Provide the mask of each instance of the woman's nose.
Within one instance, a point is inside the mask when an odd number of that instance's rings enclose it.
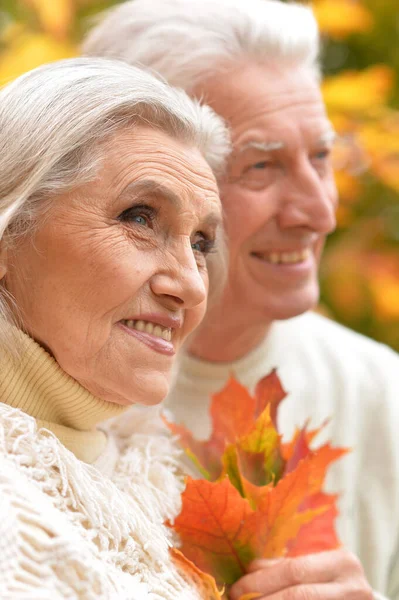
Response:
[[[166,252],[163,257],[163,266],[151,279],[151,289],[154,294],[166,301],[171,308],[192,308],[204,302],[207,297],[207,289],[206,284],[199,270],[191,246],[179,252],[178,255],[173,255]]]

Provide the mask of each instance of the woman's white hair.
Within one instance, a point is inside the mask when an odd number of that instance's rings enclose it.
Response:
[[[20,77],[0,91],[0,251],[18,240],[18,236],[31,232],[42,216],[54,196],[94,179],[101,160],[101,143],[118,130],[139,123],[158,128],[172,137],[198,149],[216,173],[222,169],[229,150],[229,136],[222,120],[209,108],[189,99],[183,91],[174,89],[145,72],[121,62],[98,58],[77,58],[58,62],[38,68]],[[0,285],[0,317],[10,318],[6,288]],[[0,337],[5,340],[5,327],[0,333]]]
[[[219,72],[222,68],[246,59],[269,63],[278,66],[305,66],[310,68],[316,78],[320,79],[320,70],[318,62],[319,48],[319,36],[318,27],[311,8],[297,3],[287,3],[277,0],[130,0],[110,10],[103,20],[91,31],[83,45],[83,54],[114,57],[132,64],[144,67],[158,73],[172,85],[180,87],[189,92],[206,78]]]

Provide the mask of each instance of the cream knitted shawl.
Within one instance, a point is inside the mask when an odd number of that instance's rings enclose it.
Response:
[[[1,600],[26,599],[55,600],[59,599],[100,600],[198,600],[200,596],[196,589],[172,563],[169,554],[171,536],[163,524],[165,518],[173,518],[179,511],[182,484],[177,476],[178,454],[171,439],[161,433],[152,433],[152,425],[138,420],[134,410],[126,414],[109,427],[109,443],[114,445],[117,458],[111,478],[105,477],[98,469],[79,460],[49,430],[37,428],[36,420],[21,411],[0,403],[0,596]]]

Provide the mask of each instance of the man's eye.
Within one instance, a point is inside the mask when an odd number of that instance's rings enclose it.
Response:
[[[261,170],[266,168],[271,165],[269,161],[264,161],[253,164],[250,168],[252,169]]]
[[[317,160],[324,160],[330,157],[330,150],[328,149],[323,149],[325,150],[321,150],[314,154],[313,158]]]
[[[152,222],[155,217],[155,210],[151,206],[145,205],[141,205],[137,206],[134,206],[122,212],[118,219],[123,222],[135,223],[141,226],[147,227],[151,227]]]

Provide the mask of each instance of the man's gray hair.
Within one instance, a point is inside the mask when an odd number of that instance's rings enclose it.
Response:
[[[114,57],[132,64],[144,67],[158,73],[172,85],[180,87],[189,92],[206,78],[220,72],[222,68],[244,60],[250,60],[280,66],[308,66],[318,80],[321,75],[318,62],[319,48],[319,36],[318,27],[311,8],[297,3],[285,3],[278,0],[130,0],[110,10],[103,20],[90,32],[83,46],[83,53],[88,55]]]
[[[23,75],[0,91],[0,250],[23,234],[32,230],[43,214],[54,196],[92,180],[95,176],[101,159],[101,143],[120,129],[139,123],[160,129],[174,138],[198,149],[216,173],[222,169],[230,148],[228,132],[222,120],[209,108],[191,100],[183,91],[173,89],[144,71],[121,62],[98,58],[77,58],[43,66]],[[0,319],[7,315],[6,289],[0,286]]]

